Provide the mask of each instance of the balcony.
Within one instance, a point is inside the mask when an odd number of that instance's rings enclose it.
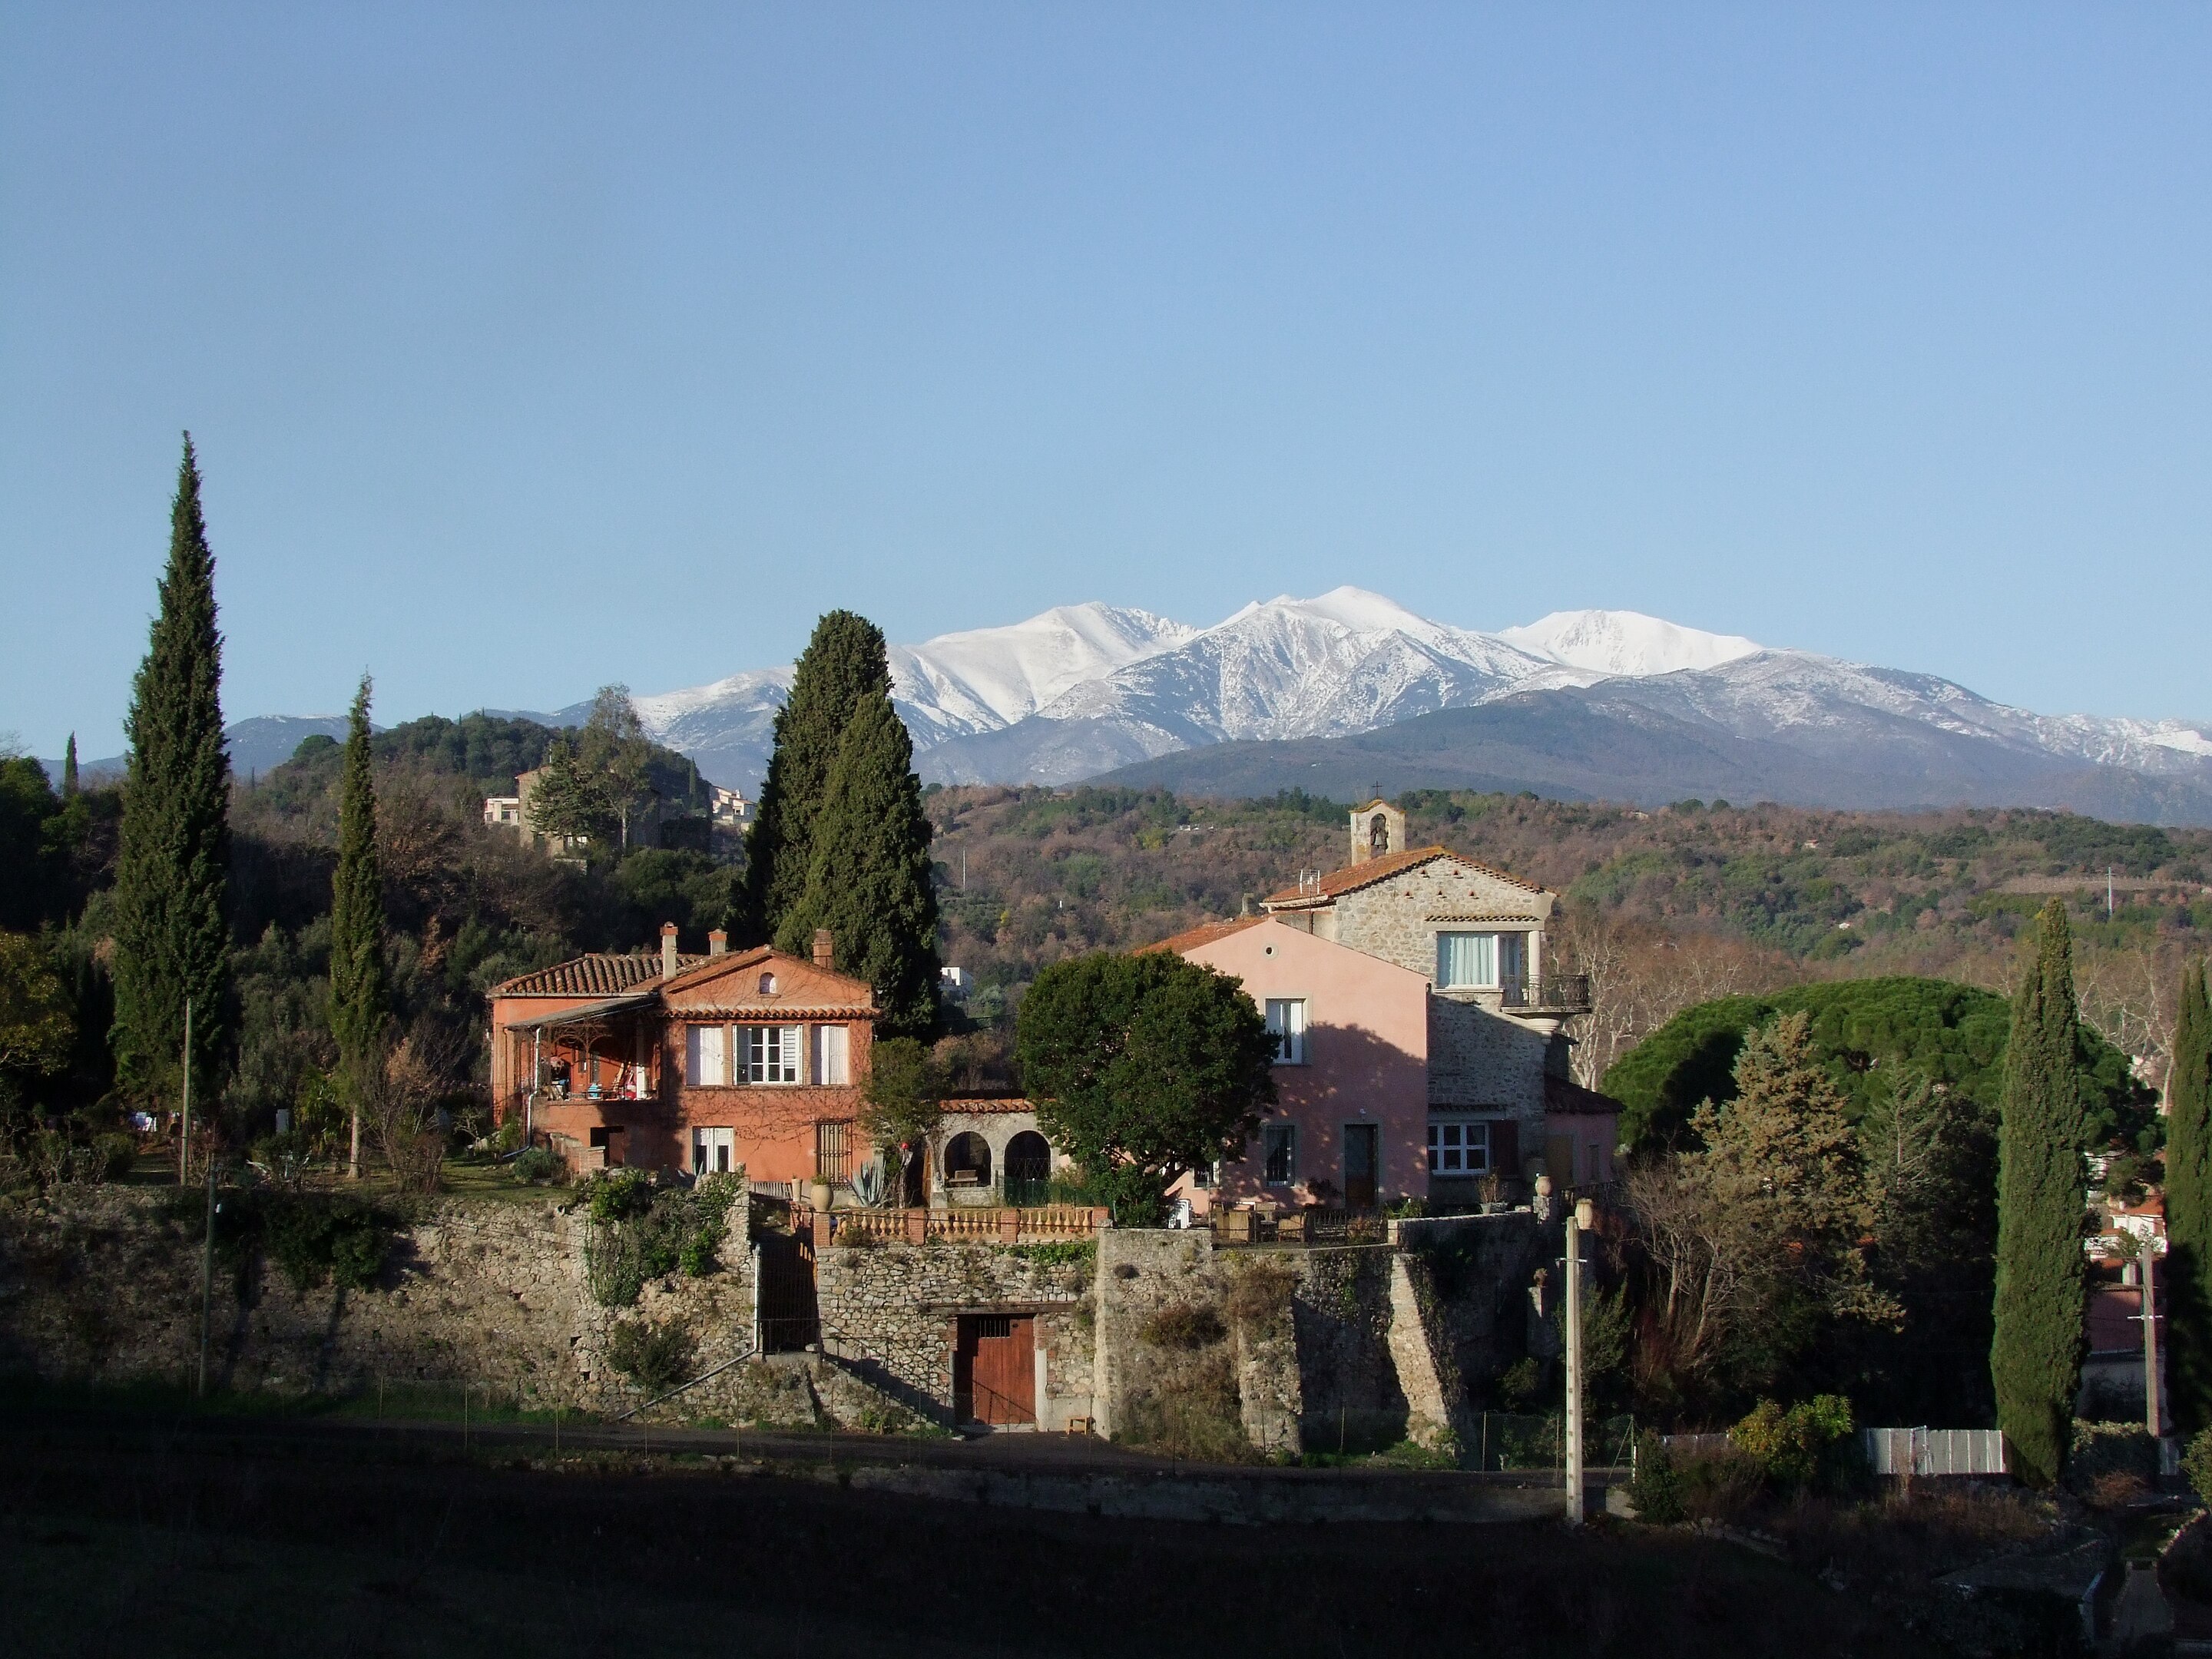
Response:
[[[1547,974],[1537,978],[1510,977],[1501,981],[1499,1006],[1502,1012],[1534,1016],[1565,1018],[1589,1012],[1591,1006],[1589,975],[1583,974]]]

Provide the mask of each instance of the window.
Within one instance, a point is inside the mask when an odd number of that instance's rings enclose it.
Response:
[[[1273,1123],[1262,1126],[1263,1182],[1269,1185],[1291,1185],[1297,1182],[1297,1126],[1291,1123]]]
[[[814,1027],[815,1045],[812,1078],[817,1084],[842,1085],[849,1083],[848,1029],[842,1024]]]
[[[1520,982],[1524,972],[1525,934],[1439,933],[1437,939],[1437,986],[1448,988],[1497,988],[1503,982]]]
[[[794,1084],[799,1081],[799,1070],[803,1028],[796,1026],[747,1027],[746,1081],[754,1084]]]
[[[1487,1175],[1491,1170],[1490,1124],[1481,1121],[1432,1119],[1427,1126],[1427,1144],[1430,1171],[1432,1176],[1463,1176]]]
[[[693,1086],[720,1086],[726,1084],[725,1027],[693,1024],[686,1027],[686,1081]]]
[[[777,994],[778,986],[775,975],[772,973],[762,973],[759,977],[757,988],[758,994],[764,996]]]
[[[1301,1065],[1306,1063],[1306,1002],[1303,1000],[1268,1000],[1265,1008],[1267,1027],[1275,1040],[1277,1064]]]
[[[818,1178],[837,1182],[847,1182],[851,1178],[848,1124],[836,1121],[817,1121],[816,1127],[816,1174]]]
[[[693,1131],[692,1171],[695,1176],[730,1172],[733,1167],[734,1131],[728,1127],[697,1127]]]

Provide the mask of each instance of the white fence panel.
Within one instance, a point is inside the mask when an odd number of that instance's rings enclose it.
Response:
[[[1931,1477],[2004,1474],[2007,1470],[2002,1432],[1995,1430],[1937,1429],[1918,1428],[1869,1428],[1863,1431],[1863,1440],[1869,1466],[1876,1475]]]

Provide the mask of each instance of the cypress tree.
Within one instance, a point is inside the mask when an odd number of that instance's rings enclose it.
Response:
[[[207,544],[195,453],[187,434],[173,510],[169,559],[159,587],[159,608],[127,716],[128,758],[115,886],[115,1051],[125,1081],[141,1093],[169,1093],[179,1085],[187,998],[192,1005],[191,1078],[203,1101],[229,1047],[233,1018],[227,884],[230,851],[227,813],[230,775],[220,709],[221,646],[214,587],[214,561]]]
[[[68,737],[63,764],[62,793],[64,798],[73,796],[79,791],[79,765],[76,738],[73,731]]]
[[[774,724],[774,745],[746,847],[747,862],[731,924],[739,942],[765,942],[783,936],[782,921],[804,895],[811,872],[814,825],[846,729],[864,697],[874,693],[888,698],[891,684],[884,636],[874,623],[842,609],[823,615],[796,666],[791,692]]]
[[[362,1092],[371,1066],[377,1063],[389,1012],[389,982],[383,947],[383,915],[369,720],[370,679],[364,674],[353,702],[341,774],[337,860],[333,886],[330,969],[330,1024],[340,1054],[340,1084],[351,1110],[350,1170],[359,1173]]]
[[[2166,1347],[2172,1382],[2169,1399],[2177,1429],[2185,1437],[2212,1426],[2212,999],[2208,999],[2205,964],[2200,962],[2185,970],[2180,993],[2166,1097],[2167,1110],[2165,1195],[2169,1255],[2161,1277],[2167,1296]]]
[[[2083,1218],[2086,1203],[2081,1156],[2085,1120],[2081,1096],[2079,1017],[2071,978],[2069,930],[2062,902],[2054,897],[2041,913],[2036,955],[2016,994],[2006,1055],[2001,1110],[1997,1250],[1991,1369],[2000,1426],[2012,1451],[2013,1472],[2033,1486],[2047,1488],[2057,1481],[2068,1451],[2083,1340]]]
[[[865,696],[845,730],[812,830],[811,865],[805,893],[786,914],[775,943],[793,954],[805,955],[817,927],[832,932],[840,969],[870,981],[884,1013],[878,1030],[887,1036],[933,1036],[938,1022],[937,908],[928,853],[933,828],[922,810],[920,781],[912,770],[912,742],[885,690]]]

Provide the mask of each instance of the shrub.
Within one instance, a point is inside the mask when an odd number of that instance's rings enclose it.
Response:
[[[2199,1431],[2189,1440],[2182,1461],[2182,1467],[2191,1487],[2202,1500],[2212,1504],[2212,1427]]]
[[[1674,1464],[1659,1433],[1646,1429],[1638,1435],[1635,1474],[1628,1490],[1638,1519],[1654,1525],[1671,1525],[1682,1520],[1685,1514],[1681,1490]]]
[[[1674,1474],[1682,1513],[1688,1519],[1728,1522],[1739,1517],[1761,1498],[1766,1487],[1765,1471],[1756,1459],[1732,1447],[1724,1450],[1692,1454],[1674,1462]]]
[[[244,1195],[225,1195],[224,1206],[237,1203],[256,1213],[263,1248],[296,1291],[329,1281],[341,1288],[366,1289],[374,1285],[381,1272],[393,1231],[393,1218],[349,1195],[295,1194],[264,1190]]]
[[[1243,1426],[1240,1401],[1231,1353],[1216,1338],[1214,1344],[1163,1366],[1151,1389],[1129,1401],[1116,1437],[1171,1456],[1216,1462],[1249,1462],[1257,1458]]]
[[[610,1333],[606,1351],[608,1360],[614,1369],[649,1395],[659,1395],[689,1378],[695,1363],[695,1345],[689,1327],[678,1320],[656,1325],[641,1318],[619,1322]]]
[[[734,1171],[702,1176],[695,1188],[659,1187],[641,1170],[620,1170],[593,1178],[582,1197],[590,1224],[586,1243],[586,1283],[595,1299],[606,1307],[634,1304],[645,1283],[680,1270],[700,1278],[714,1272],[729,1212],[746,1193],[742,1176]]]
[[[1729,1431],[1732,1443],[1757,1464],[1768,1482],[1783,1493],[1795,1493],[1820,1482],[1832,1487],[1841,1484],[1848,1468],[1839,1448],[1847,1448],[1853,1425],[1850,1404],[1845,1397],[1823,1395],[1784,1410],[1777,1401],[1763,1401]]]
[[[1229,1334],[1218,1310],[1210,1304],[1176,1303],[1161,1308],[1146,1319],[1139,1332],[1140,1340],[1155,1346],[1183,1351],[1194,1351],[1220,1343]]]
[[[2068,1487],[2085,1496],[2104,1493],[2100,1502],[2124,1502],[2130,1481],[2147,1489],[2156,1479],[2160,1464],[2156,1442],[2140,1422],[2092,1422],[2076,1419],[2073,1425],[2072,1444],[2064,1474]]]
[[[511,1167],[514,1179],[527,1185],[553,1181],[560,1173],[562,1166],[560,1160],[549,1148],[532,1146],[524,1149],[515,1156]]]
[[[1227,1300],[1230,1315],[1234,1322],[1257,1337],[1267,1338],[1281,1333],[1299,1279],[1295,1269],[1263,1259],[1243,1263],[1231,1280]]]

